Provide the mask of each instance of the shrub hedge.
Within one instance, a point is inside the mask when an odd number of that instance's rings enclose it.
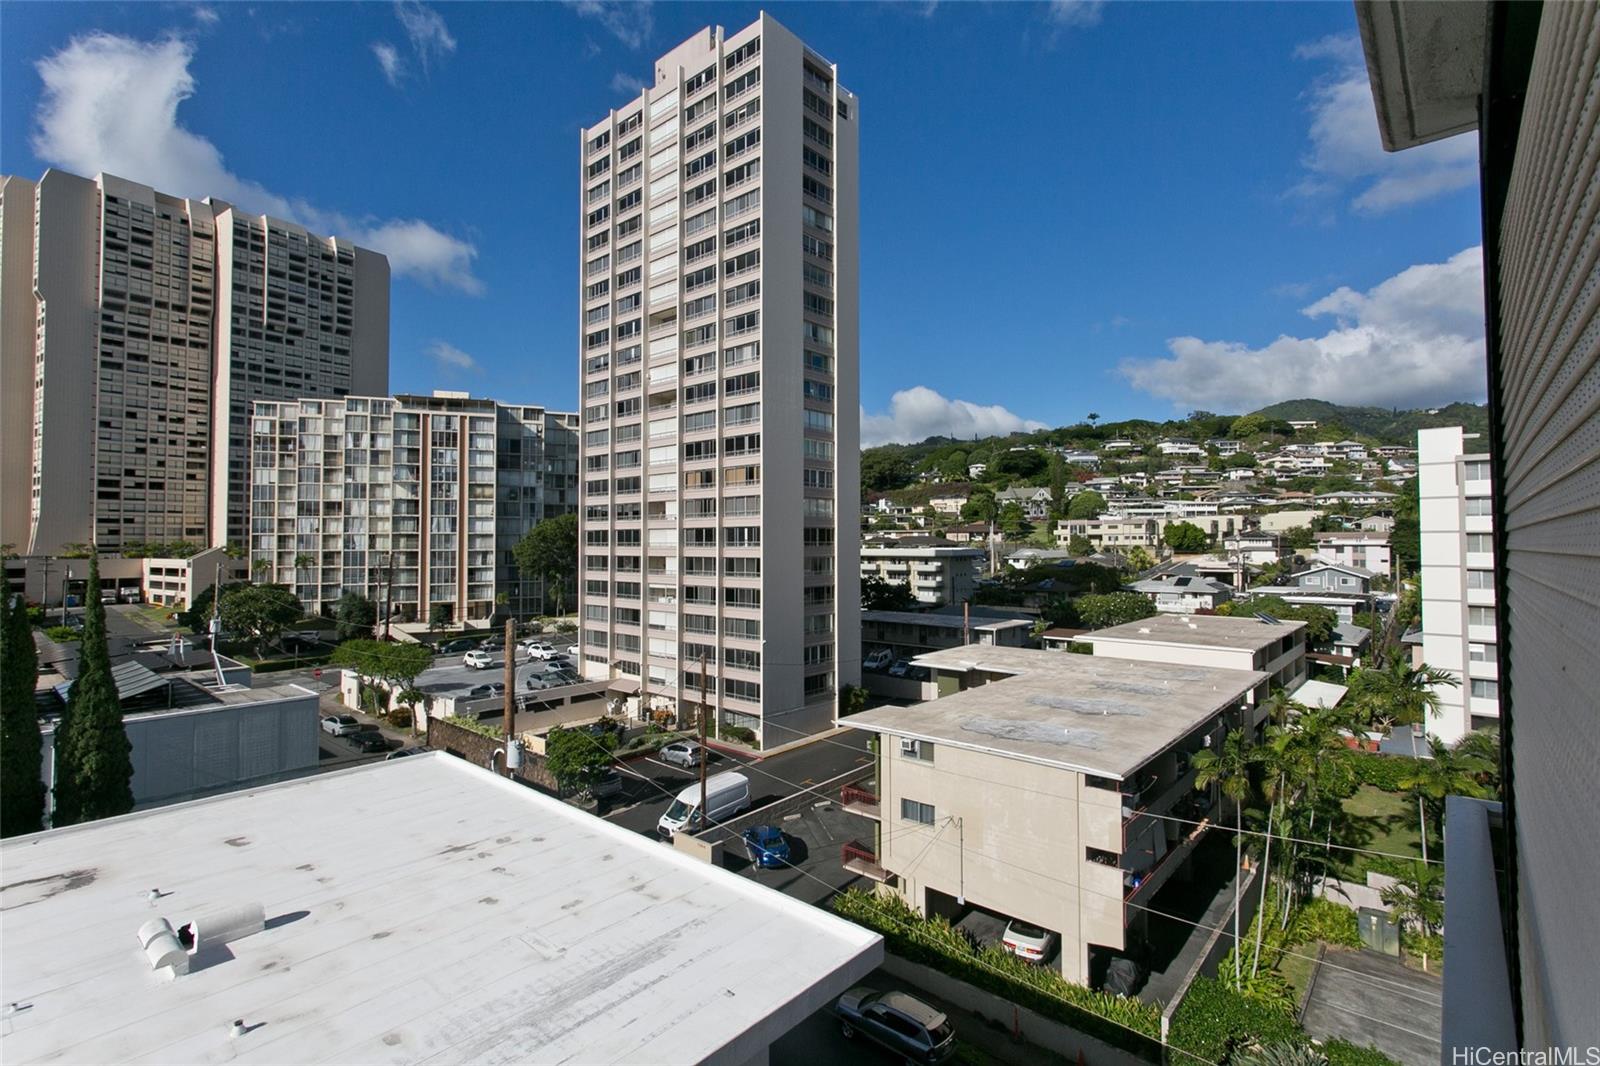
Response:
[[[839,915],[880,933],[891,953],[934,969],[1069,1026],[1078,1031],[1153,1062],[1162,1062],[1159,1009],[1134,999],[1097,991],[1067,981],[1056,970],[1024,963],[994,947],[979,952],[969,940],[942,918],[924,919],[898,898],[852,889],[834,898],[831,905]]]
[[[1230,1055],[1253,1044],[1287,1043],[1301,1045],[1310,1041],[1289,1012],[1264,1005],[1238,994],[1214,978],[1199,977],[1192,984],[1172,1019],[1168,1039],[1172,1046],[1213,1063],[1224,1063]]]
[[[1408,757],[1385,755],[1368,752],[1350,752],[1349,760],[1357,782],[1371,786],[1387,792],[1401,793],[1406,791],[1399,782],[1411,771],[1411,762]]]
[[[1396,1066],[1395,1061],[1375,1048],[1367,1046],[1359,1046],[1347,1040],[1337,1039],[1322,1044],[1321,1050],[1326,1057],[1330,1066]]]

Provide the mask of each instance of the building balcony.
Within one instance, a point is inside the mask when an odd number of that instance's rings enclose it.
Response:
[[[881,809],[879,796],[874,792],[860,786],[844,786],[841,791],[840,803],[845,811],[881,821]]]
[[[843,868],[847,871],[882,883],[888,879],[888,872],[878,863],[876,854],[866,846],[852,840],[841,848],[841,860]]]
[[[1184,825],[1185,833],[1156,864],[1146,871],[1123,870],[1125,904],[1131,904],[1151,898],[1186,861],[1212,824],[1210,817],[1202,817],[1196,825]]]

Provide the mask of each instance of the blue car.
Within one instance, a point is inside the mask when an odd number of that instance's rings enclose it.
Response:
[[[743,838],[747,852],[752,863],[761,868],[776,868],[788,865],[790,854],[789,844],[779,827],[763,824],[744,831]]]

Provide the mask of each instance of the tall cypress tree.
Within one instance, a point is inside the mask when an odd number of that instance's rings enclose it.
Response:
[[[40,831],[44,809],[44,790],[41,775],[42,743],[34,695],[38,672],[37,653],[23,600],[0,591],[0,837]]]
[[[131,746],[127,737],[111,671],[97,557],[91,554],[78,675],[72,684],[66,712],[57,733],[57,773],[55,825],[60,826],[127,813],[133,808]]]

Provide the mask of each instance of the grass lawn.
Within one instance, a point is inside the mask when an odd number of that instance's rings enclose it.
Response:
[[[1418,814],[1415,801],[1409,796],[1388,792],[1363,784],[1343,805],[1346,812],[1363,824],[1369,837],[1359,844],[1365,849],[1397,855],[1421,858]],[[1376,865],[1380,867],[1392,860],[1368,854],[1346,853],[1346,857],[1338,863],[1340,878],[1364,883],[1366,871]],[[1436,826],[1429,825],[1429,844],[1430,858],[1443,850]]]
[[[154,603],[141,603],[137,605],[137,610],[147,618],[163,626],[176,628],[176,623],[168,620],[168,616],[176,611],[176,608]]]
[[[1295,954],[1284,954],[1276,968],[1292,989],[1297,1007],[1303,1003],[1309,983],[1315,967],[1315,954],[1319,945],[1315,942],[1296,946],[1290,949]]]

